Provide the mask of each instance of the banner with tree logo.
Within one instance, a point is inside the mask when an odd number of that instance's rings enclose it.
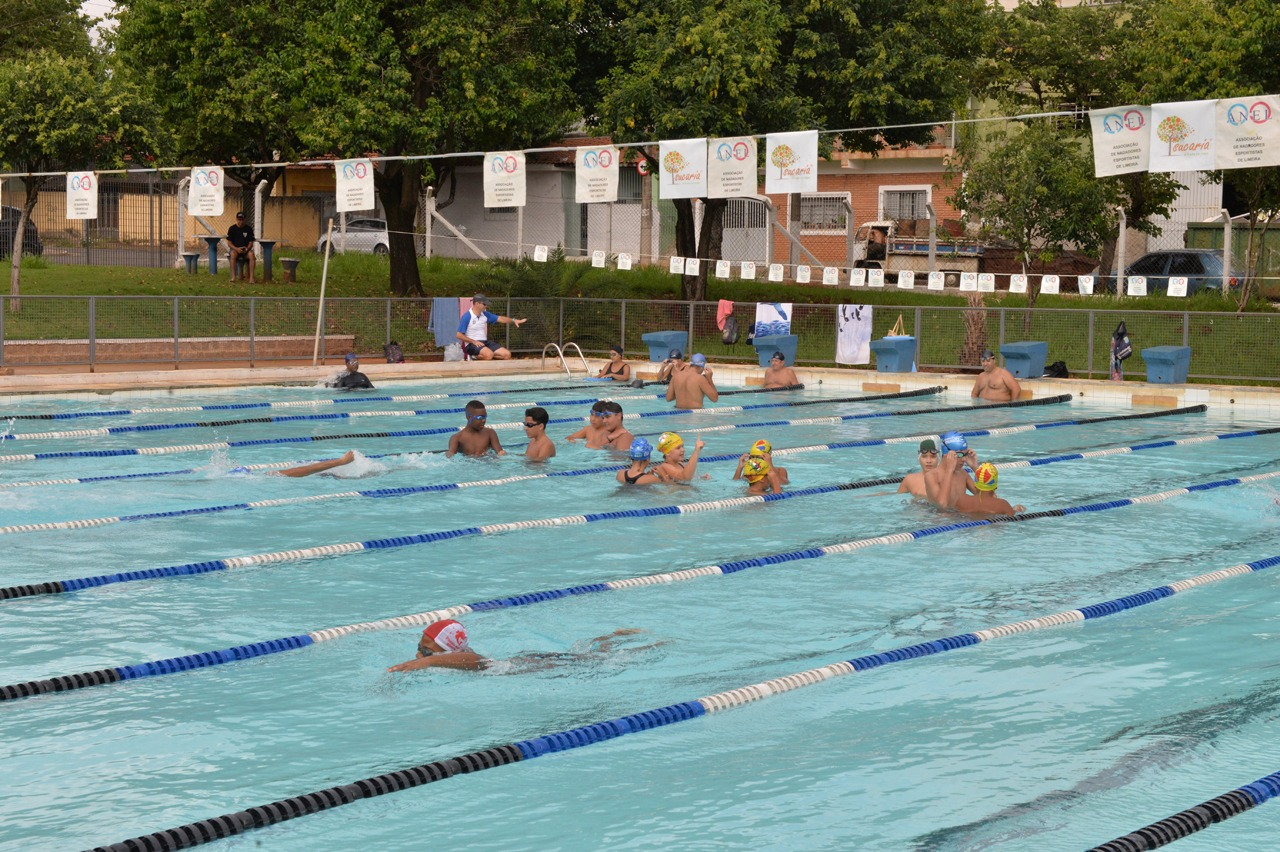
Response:
[[[1151,106],[1151,148],[1149,170],[1153,172],[1197,171],[1213,170],[1215,166],[1216,100],[1204,100],[1188,102],[1156,104]]]
[[[661,141],[659,147],[659,194],[662,199],[697,198],[707,197],[707,140],[703,138],[693,139]]]
[[[818,160],[818,131],[812,130],[787,133],[771,133],[766,137],[765,192],[771,194],[817,192]]]

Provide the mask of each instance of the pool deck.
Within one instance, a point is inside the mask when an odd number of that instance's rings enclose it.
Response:
[[[115,370],[108,372],[26,372],[0,376],[0,399],[13,402],[45,396],[92,399],[107,395],[125,397],[132,395],[154,397],[159,391],[175,395],[246,386],[314,386],[336,375],[342,367],[331,364],[322,366],[276,366],[265,368],[215,367],[174,370]],[[1040,398],[1071,392],[1078,399],[1114,406],[1163,408],[1198,404],[1280,416],[1280,388],[1195,384],[1176,385],[1077,379],[1037,379],[1023,382],[1023,398]],[[361,369],[376,386],[380,384],[474,377],[509,377],[547,382],[580,380],[584,377],[580,370],[571,377],[536,358],[505,361],[430,362],[395,364],[361,364]],[[974,378],[952,373],[884,373],[865,370],[800,367],[798,372],[809,388],[838,393],[890,393],[940,385],[953,397],[968,393]],[[750,364],[713,365],[716,379],[721,388],[759,386],[762,369]],[[640,378],[651,377],[655,364],[633,361],[633,369]],[[589,387],[604,396],[607,383],[585,383],[584,389]],[[589,360],[593,374],[606,362],[598,359]]]

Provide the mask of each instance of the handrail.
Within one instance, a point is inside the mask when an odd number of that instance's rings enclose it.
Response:
[[[571,372],[565,360],[562,348],[557,344],[553,342],[549,342],[543,347],[541,361],[541,368],[545,369],[546,363],[546,357],[548,349],[553,349],[559,359],[561,366],[566,370],[566,376],[571,378]]]
[[[581,349],[577,343],[570,340],[569,342],[565,343],[562,349],[562,359],[563,357],[563,353],[571,347],[577,351],[584,368],[584,372],[590,377],[590,368]]]

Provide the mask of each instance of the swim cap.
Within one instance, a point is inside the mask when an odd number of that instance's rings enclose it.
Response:
[[[345,355],[345,362],[358,361],[358,356],[354,352],[350,352]]]
[[[771,445],[769,440],[761,439],[754,442],[748,454],[752,456],[762,456],[771,452]]]
[[[431,623],[423,632],[423,636],[431,640],[448,652],[452,652],[467,649],[468,645],[468,638],[465,628],[457,620],[447,619]]]
[[[938,453],[938,446],[934,439],[929,438],[920,442],[919,447],[919,453]]]
[[[968,450],[968,445],[964,436],[958,432],[954,431],[949,431],[941,436],[942,445],[945,451],[949,451],[959,454]]]
[[[669,351],[668,358],[672,360],[682,360],[683,356],[681,350],[673,348]]]
[[[706,356],[701,353],[695,353],[690,360],[691,364],[696,367],[705,367],[707,363]]]
[[[659,437],[656,445],[659,452],[665,454],[683,446],[683,440],[677,433],[671,432],[664,432]]]
[[[996,467],[992,464],[988,462],[980,465],[974,475],[975,485],[981,491],[988,492],[996,490],[998,483],[998,473]]]
[[[759,456],[753,456],[747,460],[744,466],[743,471],[744,478],[750,483],[754,483],[759,481],[765,477],[771,468],[771,466],[767,460]]]
[[[250,468],[243,466],[235,466],[227,472],[232,475],[239,475],[250,474],[251,472]]]
[[[651,444],[643,437],[639,437],[632,442],[629,449],[629,457],[633,460],[649,460],[651,456],[653,448]]]

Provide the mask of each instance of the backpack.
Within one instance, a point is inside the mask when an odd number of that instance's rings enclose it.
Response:
[[[1125,323],[1122,319],[1112,337],[1112,356],[1114,361],[1119,362],[1129,358],[1132,354],[1132,345],[1127,332],[1127,328]]]
[[[731,314],[726,317],[722,333],[722,341],[724,344],[733,345],[738,342],[740,334],[738,325],[735,317]]]
[[[1064,361],[1059,360],[1048,366],[1044,372],[1043,377],[1060,378],[1069,378],[1069,373],[1066,365]]]
[[[400,346],[396,341],[392,341],[383,347],[385,358],[387,363],[404,363],[404,356]]]

